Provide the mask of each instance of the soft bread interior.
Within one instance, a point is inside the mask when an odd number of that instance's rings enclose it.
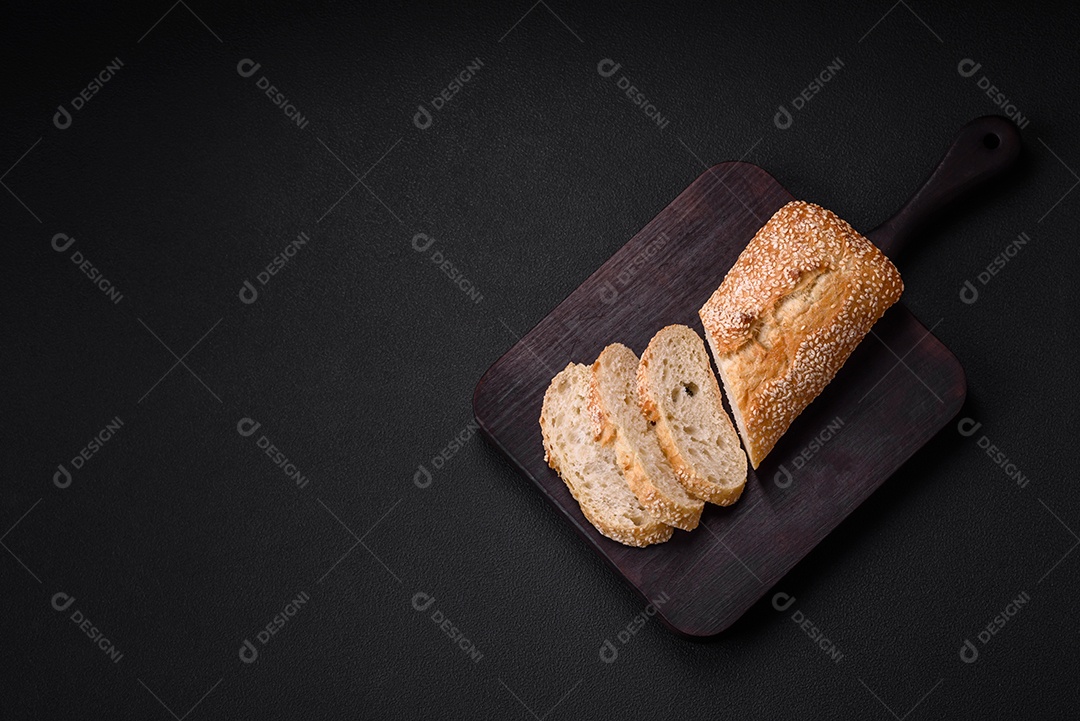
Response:
[[[669,326],[654,336],[643,359],[639,373],[647,394],[646,409],[656,423],[661,445],[687,490],[698,498],[726,505],[738,498],[746,479],[746,459],[734,429],[723,407],[719,388],[702,340],[693,330],[685,326]]]
[[[589,409],[590,370],[584,365],[571,364],[554,378],[546,394],[541,419],[548,462],[558,472],[579,504],[584,515],[604,535],[627,545],[642,546],[670,539],[672,529],[648,513],[633,494],[616,465],[615,453],[610,446],[603,446],[595,440]]]
[[[603,423],[609,429],[602,429],[600,436],[613,441],[618,462],[631,489],[645,508],[662,521],[685,530],[691,530],[698,525],[703,505],[701,501],[689,495],[677,479],[673,468],[661,449],[653,428],[642,413],[637,384],[638,357],[626,345],[614,344],[606,347],[593,366],[593,392]]]

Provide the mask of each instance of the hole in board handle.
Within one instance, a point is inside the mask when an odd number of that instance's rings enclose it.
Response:
[[[987,148],[992,150],[998,148],[1001,143],[1000,137],[994,133],[988,133],[982,138],[983,145]]]

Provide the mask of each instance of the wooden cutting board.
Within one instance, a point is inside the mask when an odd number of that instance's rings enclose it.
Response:
[[[662,599],[656,614],[672,629],[694,637],[718,634],[736,620],[959,411],[966,395],[965,377],[957,358],[901,303],[888,310],[823,394],[801,415],[756,472],[751,470],[742,498],[728,509],[707,504],[699,528],[692,532],[675,531],[671,541],[642,549],[625,547],[599,534],[585,519],[560,477],[545,464],[539,422],[543,395],[552,377],[570,362],[591,363],[609,342],[623,342],[640,355],[655,332],[666,325],[681,322],[703,333],[697,313],[756,232],[773,213],[795,197],[760,167],[741,162],[726,162],[706,171],[493,365],[477,384],[473,400],[475,417],[488,438],[510,458],[585,538],[646,600]],[[889,256],[922,223],[961,194],[1009,167],[1020,153],[1019,131],[1006,119],[988,115],[965,126],[930,179],[895,216],[868,236]]]

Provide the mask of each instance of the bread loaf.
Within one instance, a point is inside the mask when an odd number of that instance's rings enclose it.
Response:
[[[831,211],[807,202],[793,201],[783,207],[760,229],[699,313],[733,412],[753,467],[757,468],[798,415],[820,394],[883,313],[899,299],[904,285],[896,268],[874,245]]]

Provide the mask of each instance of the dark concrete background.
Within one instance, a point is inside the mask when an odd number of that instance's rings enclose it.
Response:
[[[0,217],[9,248],[3,286],[6,478],[0,515],[4,718],[529,718],[857,716],[861,718],[1070,717],[1080,698],[1075,681],[1080,504],[1077,488],[1075,336],[1080,147],[1077,137],[1078,11],[906,1],[851,7],[573,5],[551,2],[466,7],[184,3],[137,6],[35,4],[7,11],[0,46],[6,65],[0,141]],[[643,611],[640,601],[585,545],[536,490],[470,428],[472,387],[490,364],[704,170],[700,164],[742,158],[765,168],[796,195],[828,206],[865,231],[890,215],[923,180],[964,121],[1001,110],[978,85],[985,76],[1026,119],[1020,168],[946,215],[900,258],[907,305],[958,355],[969,376],[968,417],[983,425],[969,438],[950,425],[775,588],[797,600],[785,613],[763,601],[718,640],[689,642],[647,621],[608,665],[597,654]],[[596,69],[610,57],[668,122],[662,130]],[[428,234],[474,289],[473,299],[410,245],[416,233]],[[781,130],[773,118],[838,57],[844,65]],[[423,130],[412,118],[477,58],[481,66]],[[264,76],[307,120],[301,129],[257,87]],[[1023,232],[1031,238],[985,285],[977,276]],[[117,57],[122,65],[78,111],[71,100]],[[71,461],[115,418],[123,425],[78,469]],[[300,487],[258,445],[264,437],[305,480]],[[798,624],[805,617],[843,656],[836,662]],[[431,619],[438,612],[469,640],[470,656]],[[86,274],[92,265],[123,298],[114,303]],[[257,274],[288,248],[287,263],[263,285]],[[290,613],[264,645],[257,634],[285,611]],[[959,299],[966,280],[980,290],[973,305]],[[430,486],[413,483],[419,465],[433,469]],[[960,659],[966,638],[980,653],[974,664]],[[245,280],[259,291],[253,304],[239,300]],[[72,115],[66,130],[53,124],[60,104]],[[259,653],[251,664],[238,657],[246,639]],[[236,431],[243,418],[262,424],[250,437]],[[244,58],[261,65],[250,78],[237,73]],[[51,243],[60,232],[76,241],[61,253]],[[970,78],[957,69],[965,58],[981,65]],[[989,457],[979,444],[996,446],[1008,463]],[[1003,627],[978,636],[1008,609]]]

